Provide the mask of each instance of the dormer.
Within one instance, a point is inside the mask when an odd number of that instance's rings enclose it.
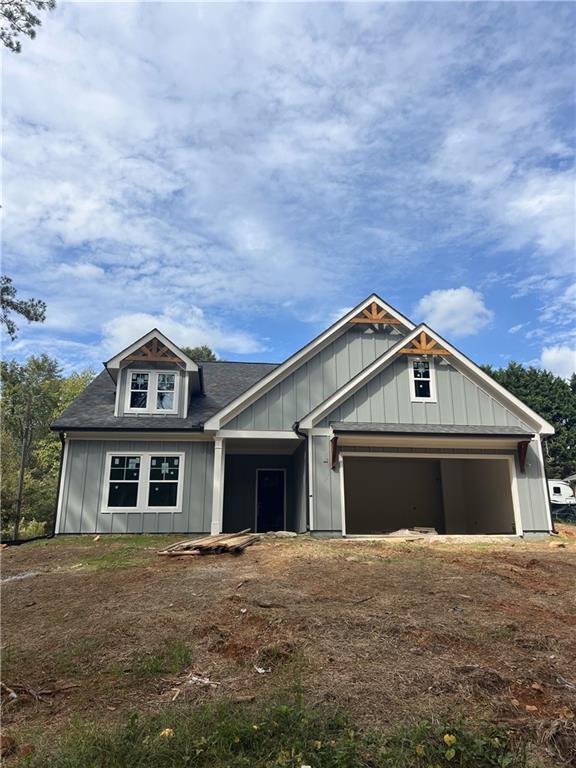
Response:
[[[158,330],[153,329],[117,355],[104,364],[116,384],[115,416],[147,416],[174,416],[182,418],[187,417],[190,394],[201,392],[202,388],[201,370],[199,366]]]

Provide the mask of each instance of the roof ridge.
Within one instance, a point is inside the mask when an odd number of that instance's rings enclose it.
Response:
[[[256,361],[245,361],[223,360],[212,360],[208,361],[198,361],[199,365],[203,365],[207,363],[217,363],[247,365],[272,365],[277,366],[281,364],[276,362]]]

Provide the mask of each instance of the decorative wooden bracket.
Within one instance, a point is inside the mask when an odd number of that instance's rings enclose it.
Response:
[[[331,469],[335,471],[338,459],[338,436],[334,436],[331,440]]]
[[[439,355],[446,356],[452,354],[440,346],[438,346],[435,340],[429,338],[427,334],[423,331],[418,338],[411,341],[412,346],[403,348],[400,350],[400,354],[420,355]]]
[[[376,302],[372,302],[370,308],[366,308],[351,320],[352,323],[361,324],[387,324],[394,325],[401,324],[400,320],[388,314],[386,310],[380,307]]]
[[[525,474],[527,450],[529,445],[529,441],[522,441],[518,443],[517,448],[520,470],[522,474]]]
[[[175,363],[183,366],[185,362],[178,357],[155,337],[124,359],[131,362],[164,362]]]

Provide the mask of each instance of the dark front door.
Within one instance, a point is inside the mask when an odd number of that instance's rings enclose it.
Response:
[[[284,517],[285,511],[284,507],[285,501],[285,469],[258,469],[256,473],[256,483],[257,487],[256,500],[256,531],[262,532],[283,530],[285,526]]]

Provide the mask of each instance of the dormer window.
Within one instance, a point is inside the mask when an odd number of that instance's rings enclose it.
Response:
[[[410,357],[409,363],[411,394],[411,398],[412,402],[436,402],[435,372],[433,362],[431,358],[416,358]]]
[[[176,413],[179,377],[176,372],[158,371],[140,371],[127,369],[126,411],[133,413]]]

